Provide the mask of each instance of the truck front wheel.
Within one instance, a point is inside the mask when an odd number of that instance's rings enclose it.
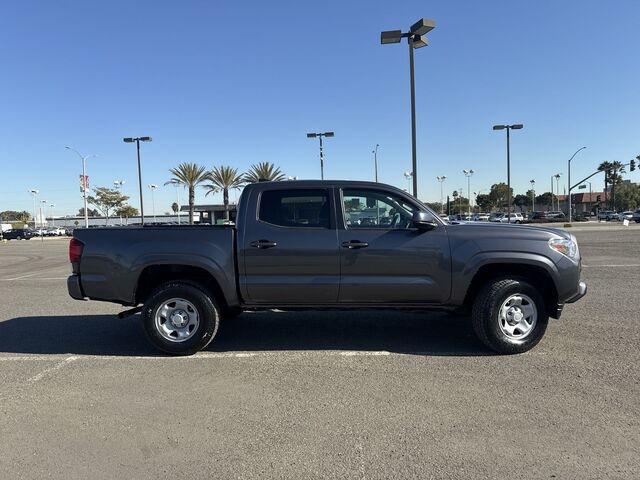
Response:
[[[472,320],[474,331],[481,342],[491,349],[499,353],[508,354],[522,353],[531,349],[541,340],[545,332],[548,321],[544,300],[536,288],[524,280],[508,278],[490,280],[476,296],[472,310]]]
[[[213,339],[217,332],[220,320],[220,310],[214,299],[202,290],[191,284],[180,282],[170,282],[160,286],[149,296],[143,307],[141,316],[145,333],[150,342],[157,348],[166,353],[174,355],[191,355],[206,347]]]

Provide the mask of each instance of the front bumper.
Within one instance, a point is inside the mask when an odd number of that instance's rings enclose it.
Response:
[[[584,281],[580,281],[578,285],[578,291],[571,297],[564,302],[567,303],[573,303],[577,301],[586,295],[587,291],[587,286],[585,282]]]
[[[80,278],[78,274],[73,274],[68,277],[67,282],[67,286],[69,295],[73,298],[79,300],[85,300],[85,297],[82,291],[80,283]]]

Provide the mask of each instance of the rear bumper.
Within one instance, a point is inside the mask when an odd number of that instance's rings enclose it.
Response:
[[[79,275],[73,274],[68,277],[67,282],[67,286],[69,295],[73,298],[79,300],[85,300],[85,297],[82,291],[80,283],[80,279]]]

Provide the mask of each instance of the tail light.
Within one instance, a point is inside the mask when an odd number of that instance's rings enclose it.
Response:
[[[79,264],[83,251],[84,244],[76,238],[71,238],[69,245],[69,259],[72,264]]]

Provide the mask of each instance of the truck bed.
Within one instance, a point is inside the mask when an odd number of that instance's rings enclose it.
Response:
[[[169,225],[164,226],[126,227],[86,229],[76,229],[73,236],[84,244],[77,281],[81,295],[92,299],[116,302],[125,305],[136,305],[136,288],[140,277],[150,265],[186,265],[205,270],[214,277],[226,295],[233,299],[237,297],[235,255],[236,229],[232,226]]]

